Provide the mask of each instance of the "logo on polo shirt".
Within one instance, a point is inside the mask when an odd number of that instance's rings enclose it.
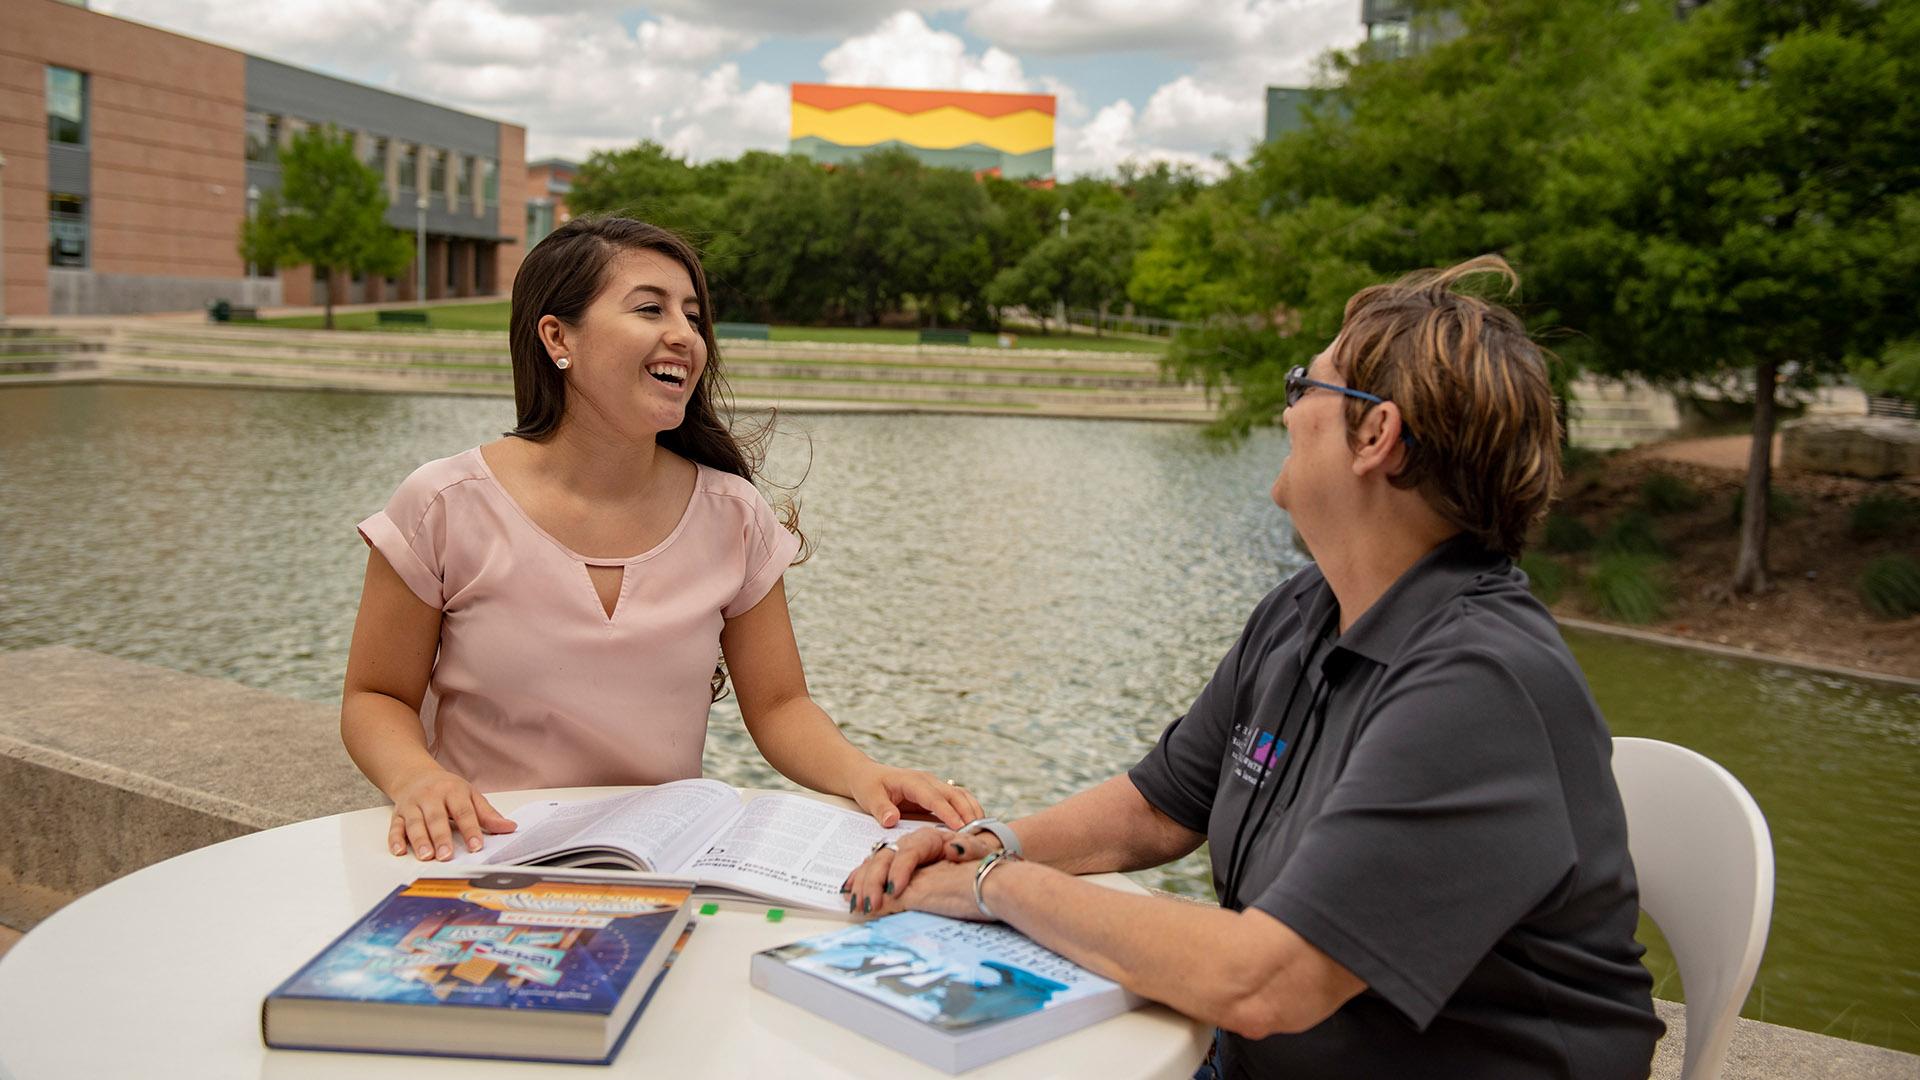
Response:
[[[1288,747],[1288,742],[1272,732],[1256,728],[1243,722],[1236,724],[1234,745],[1238,748],[1232,759],[1234,776],[1241,782],[1257,785],[1266,771],[1276,767]]]

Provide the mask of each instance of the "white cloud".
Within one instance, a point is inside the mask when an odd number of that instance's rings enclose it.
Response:
[[[1260,134],[1265,85],[1307,83],[1314,59],[1329,45],[1353,43],[1362,34],[1355,0],[883,0],[654,0],[641,11],[629,0],[264,0],[236,19],[230,0],[94,0],[94,8],[527,127],[529,157],[576,156],[650,137],[697,160],[786,147],[787,85],[757,79],[741,58],[774,33],[810,39],[846,35],[820,58],[820,78],[833,83],[1055,94],[1057,100],[1056,167],[1062,176],[1109,171],[1124,160],[1187,162],[1218,172],[1213,153],[1240,154]],[[1034,57],[1112,52],[1120,65],[1129,50],[1180,59],[1188,72],[1128,100],[1089,101],[1071,83],[1027,70]],[[930,12],[963,12],[984,47],[928,24]]]
[[[976,57],[969,55],[964,40],[956,34],[932,29],[920,14],[904,10],[888,17],[875,30],[846,40],[823,56],[820,64],[828,82],[838,84],[979,91],[1024,92],[1034,88],[1015,56],[992,46]]]

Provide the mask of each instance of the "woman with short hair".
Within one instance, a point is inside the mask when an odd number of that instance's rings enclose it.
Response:
[[[1512,312],[1454,289],[1469,274],[1513,272],[1492,255],[1357,293],[1335,341],[1287,380],[1289,451],[1271,491],[1316,561],[1268,594],[1193,705],[1131,771],[1020,821],[912,833],[856,870],[846,884],[853,907],[1003,920],[1084,966],[1221,1029],[1203,1076],[1645,1078],[1660,1033],[1636,931],[1638,897],[1606,726],[1554,622],[1512,563],[1559,481],[1559,429],[1544,359]],[[1208,841],[1219,907],[1104,890],[1072,875],[1151,868],[1187,854]]]

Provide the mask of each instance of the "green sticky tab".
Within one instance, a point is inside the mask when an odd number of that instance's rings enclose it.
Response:
[[[708,902],[702,905],[699,910],[699,914],[703,916],[711,916],[717,914],[719,909],[717,903]]]
[[[766,913],[766,917],[767,921],[777,923],[783,921],[785,913],[784,909],[776,908],[769,908]]]

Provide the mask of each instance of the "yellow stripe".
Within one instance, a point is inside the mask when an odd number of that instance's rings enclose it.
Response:
[[[892,140],[927,149],[948,149],[978,143],[1007,153],[1022,154],[1051,147],[1054,139],[1054,117],[1030,109],[991,119],[949,105],[911,115],[873,104],[859,104],[831,111],[795,102],[792,106],[791,137],[795,139],[812,136],[845,146],[862,146]]]

